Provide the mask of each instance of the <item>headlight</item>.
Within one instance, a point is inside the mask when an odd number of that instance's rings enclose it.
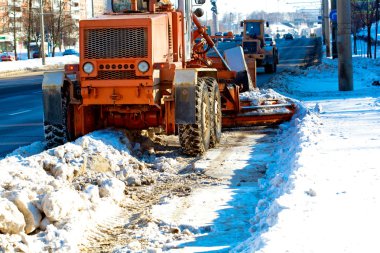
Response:
[[[83,67],[84,72],[88,74],[92,73],[94,70],[94,65],[92,63],[88,62],[84,64]]]
[[[138,67],[139,71],[144,73],[148,71],[149,69],[149,64],[145,61],[141,61],[138,65]]]

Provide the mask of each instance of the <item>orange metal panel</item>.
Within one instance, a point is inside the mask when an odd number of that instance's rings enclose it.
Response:
[[[285,107],[290,111],[287,113],[276,113],[272,114],[266,113],[261,113],[254,114],[250,113],[226,114],[228,113],[223,114],[222,121],[222,126],[225,127],[251,126],[254,125],[264,125],[279,124],[283,122],[288,121],[291,119],[295,112],[296,108],[293,104]]]
[[[283,122],[288,121],[292,118],[293,114],[275,114],[271,115],[253,115],[249,116],[237,115],[233,115],[229,116],[223,115],[222,120],[222,126],[225,127],[236,127],[243,126],[262,125],[279,124]]]
[[[154,105],[153,92],[152,87],[137,86],[139,87],[94,87],[82,88],[81,92],[83,100],[83,105],[92,105],[113,104],[124,104],[128,105],[139,104],[143,104]]]
[[[172,24],[173,28],[173,58],[174,62],[181,62],[182,60],[182,55],[181,48],[183,48],[182,43],[183,32],[182,31],[182,21],[181,23],[182,18],[182,14],[179,12],[173,12],[172,18],[173,18]]]
[[[175,134],[175,103],[173,98],[168,98],[166,99],[165,100],[165,124],[166,134]]]

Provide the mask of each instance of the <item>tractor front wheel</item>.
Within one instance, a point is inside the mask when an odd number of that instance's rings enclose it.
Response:
[[[209,94],[211,112],[210,117],[211,132],[210,137],[210,148],[214,148],[220,141],[222,133],[222,122],[221,101],[221,97],[218,84],[215,78],[209,77],[205,77],[204,79],[207,85]]]
[[[210,101],[208,93],[208,88],[206,83],[204,79],[199,78],[195,88],[195,124],[179,124],[178,129],[179,139],[182,150],[185,154],[192,156],[200,155],[206,152],[210,145],[210,133],[211,135],[210,126]]]
[[[61,90],[61,103],[62,123],[58,124],[56,123],[52,123],[46,120],[44,122],[44,130],[46,145],[47,149],[53,148],[64,144],[72,139],[70,133],[71,128],[69,122],[73,121],[69,118],[72,113],[73,109],[70,103],[70,96],[68,86],[64,85]]]

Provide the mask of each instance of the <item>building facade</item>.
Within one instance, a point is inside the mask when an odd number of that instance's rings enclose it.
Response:
[[[62,22],[66,22],[68,20],[73,23],[77,30],[79,26],[79,20],[89,18],[103,14],[106,6],[106,1],[110,1],[110,0],[0,0],[0,46],[2,40],[16,37],[16,49],[19,50],[19,48],[25,47],[25,42],[27,41],[28,33],[35,33],[30,35],[32,38],[38,36],[40,28],[36,26],[40,26],[40,7],[41,1],[43,1],[44,20],[45,26],[45,34],[48,34],[51,29],[48,18],[49,14],[59,15],[60,10],[63,11],[62,16]],[[72,46],[72,39],[78,39],[77,35],[71,35],[70,45]],[[29,23],[34,27],[29,28]],[[71,34],[75,33],[75,31],[70,31]],[[30,12],[33,15],[30,17]]]

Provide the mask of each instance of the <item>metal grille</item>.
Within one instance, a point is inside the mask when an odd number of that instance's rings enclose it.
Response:
[[[142,79],[147,77],[136,77],[135,72],[134,70],[123,70],[121,71],[99,71],[97,77],[89,78],[87,79],[90,80],[113,80],[132,79]]]
[[[255,41],[251,41],[253,42],[244,42],[243,47],[244,53],[247,54],[256,54],[257,52],[257,42]]]
[[[144,58],[148,57],[147,28],[104,28],[102,29],[91,29],[85,30],[85,43],[84,58],[89,59],[98,59],[121,58]]]

